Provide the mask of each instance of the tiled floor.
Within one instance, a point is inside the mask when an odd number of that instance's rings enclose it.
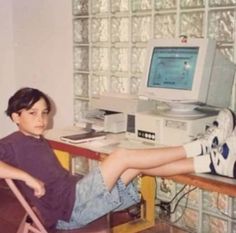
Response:
[[[16,233],[17,228],[24,214],[24,211],[9,189],[8,188],[3,180],[1,180],[0,183],[0,233]],[[156,226],[140,233],[157,233],[155,232],[162,233],[185,233],[185,232],[179,229],[175,228],[163,223],[157,223]],[[68,233],[78,233],[82,231],[80,231],[68,231]],[[119,232],[122,233],[124,232]]]

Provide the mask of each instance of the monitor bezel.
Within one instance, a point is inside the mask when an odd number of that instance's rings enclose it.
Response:
[[[208,39],[189,39],[184,41],[180,38],[176,39],[154,39],[149,41],[147,47],[146,63],[144,69],[143,77],[141,83],[139,91],[139,95],[146,98],[160,101],[169,102],[194,103],[205,103],[207,98],[207,92],[210,80],[211,72],[211,68],[214,61],[214,56],[216,48],[216,42],[212,40]],[[148,87],[148,77],[154,48],[158,47],[195,47],[199,48],[194,77],[193,76],[192,89],[190,90],[176,89],[170,88]]]

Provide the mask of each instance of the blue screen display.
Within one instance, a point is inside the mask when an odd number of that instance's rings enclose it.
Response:
[[[191,90],[192,88],[193,81],[199,49],[198,47],[155,47],[153,51],[149,72],[147,86],[153,88],[157,87],[160,88],[165,88],[187,90]]]

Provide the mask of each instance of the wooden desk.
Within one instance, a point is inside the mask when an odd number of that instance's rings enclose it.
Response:
[[[115,227],[112,230],[113,233],[135,233],[154,226],[155,218],[155,199],[156,187],[155,178],[146,176],[142,178],[141,185],[141,192],[146,203],[146,204],[142,206],[142,211],[141,218]],[[208,191],[220,193],[235,197],[236,195],[236,180],[234,179],[219,177],[220,176],[188,174],[190,175],[180,175],[169,177],[165,177],[179,183],[196,186],[197,187]],[[93,147],[91,143],[85,143],[74,145],[63,142],[59,140],[58,136],[49,135],[48,139],[53,149],[54,148],[56,153],[63,161],[64,166],[69,169],[69,159],[70,155],[77,156],[84,156],[91,159],[100,160],[103,155],[109,153],[109,149],[108,151],[103,148],[99,148]],[[113,135],[114,139],[118,141],[124,140],[124,135]],[[117,144],[111,140],[110,144]]]
[[[227,195],[232,197],[236,197],[236,180],[234,179],[223,177],[211,175],[203,174],[199,175],[195,174],[190,174],[186,175],[180,175],[169,177],[167,178],[176,182],[195,186],[201,189],[203,189],[212,192],[216,192]]]

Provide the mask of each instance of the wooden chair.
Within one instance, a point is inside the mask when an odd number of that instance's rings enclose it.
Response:
[[[110,231],[109,221],[108,216],[106,216],[95,221],[81,229],[71,230],[55,230],[52,232],[48,232],[45,228],[40,220],[40,219],[36,213],[30,205],[26,200],[20,191],[17,187],[12,179],[5,179],[5,180],[7,184],[26,212],[20,224],[16,233],[109,233]]]

